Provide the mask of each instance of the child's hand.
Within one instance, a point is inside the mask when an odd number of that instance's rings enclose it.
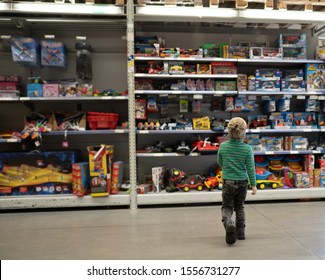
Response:
[[[254,186],[253,185],[251,194],[254,195],[257,193],[257,188],[258,187]]]

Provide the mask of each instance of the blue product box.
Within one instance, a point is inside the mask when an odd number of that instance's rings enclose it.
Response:
[[[280,34],[279,39],[279,47],[290,47],[297,48],[302,47],[306,48],[306,34],[304,33],[302,34],[297,35],[289,34]]]
[[[33,38],[23,37],[12,37],[10,42],[11,44],[11,48],[13,61],[18,63],[24,66],[33,67],[39,67],[40,65],[40,47],[37,43]]]
[[[255,79],[258,80],[262,81],[275,80],[280,80],[282,75],[281,71],[279,69],[275,69],[269,68],[271,69],[266,68],[262,68],[260,69],[256,69],[255,74]]]
[[[293,91],[305,91],[306,89],[306,82],[303,80],[288,80],[284,79],[286,80],[281,80],[281,90],[284,91],[292,92]]]
[[[318,92],[325,91],[325,64],[312,63],[308,63],[306,66],[306,73],[307,91]]]
[[[277,79],[272,79],[274,80],[269,79],[271,80],[265,80],[267,81],[261,80],[257,80],[255,81],[255,85],[256,91],[268,91],[275,92],[280,91],[281,85],[281,81]]]
[[[30,83],[32,84],[27,84],[27,97],[42,97],[43,95],[43,88],[42,84]]]
[[[67,54],[66,47],[62,42],[58,42],[53,40],[45,40],[41,41],[41,62],[42,66],[62,67],[66,67],[67,65],[67,60],[66,56]]]
[[[298,59],[296,60],[306,59],[307,57],[307,52],[305,47],[284,47],[283,50],[283,59],[288,60],[293,60]]]

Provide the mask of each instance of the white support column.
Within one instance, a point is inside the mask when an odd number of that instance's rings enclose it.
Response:
[[[135,119],[134,115],[135,109],[134,79],[134,73],[135,69],[134,60],[134,5],[133,0],[127,0],[127,49],[128,63],[127,67],[128,79],[128,112],[129,134],[129,157],[130,179],[131,186],[130,203],[130,209],[137,209],[137,196],[136,187],[137,181],[136,142],[136,138]]]

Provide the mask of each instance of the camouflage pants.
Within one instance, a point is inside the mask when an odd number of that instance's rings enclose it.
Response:
[[[245,228],[245,218],[244,203],[246,198],[247,192],[248,180],[223,180],[222,199],[222,206],[221,210],[222,214],[222,220],[223,224],[233,221],[232,220],[233,210],[236,214],[236,228]]]

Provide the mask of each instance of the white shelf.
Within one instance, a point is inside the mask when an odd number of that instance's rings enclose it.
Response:
[[[137,78],[181,78],[225,78],[237,78],[238,76],[239,75],[229,74],[150,74],[140,73],[136,73],[134,76]]]
[[[201,156],[201,154],[200,153],[196,153],[186,154],[173,152],[169,153],[161,153],[163,152],[156,153],[152,153],[138,152],[136,153],[137,157],[142,158],[162,157],[184,157],[188,156],[192,157],[197,156]],[[215,155],[217,154],[212,154]]]
[[[237,62],[237,59],[218,58],[212,57],[205,57],[201,58],[195,57],[159,57],[155,56],[147,57],[135,56],[135,60],[144,61],[192,61],[214,62]]]
[[[89,195],[83,197],[79,197],[72,195],[45,195],[23,196],[4,196],[0,197],[0,210],[11,209],[25,209],[48,208],[53,208],[76,207],[84,207],[109,206],[128,206],[130,203],[130,198],[128,194],[121,194],[111,195],[107,197],[92,197]]]
[[[223,129],[222,131],[203,130],[138,130],[137,133],[142,135],[145,134],[145,135],[150,134],[203,134],[218,133],[224,133]]]
[[[22,97],[21,96],[20,101],[39,101],[43,102],[54,101],[90,101],[109,100],[127,100],[128,98],[128,96],[112,96],[92,97],[79,97],[75,96],[77,97]]]
[[[196,203],[218,203],[222,201],[222,192],[217,190],[213,191],[201,191],[203,192],[195,191],[184,192],[166,193],[166,192],[137,195],[137,201],[138,205],[160,205],[173,204]],[[325,188],[307,188],[305,189],[284,189],[266,190],[259,190],[255,196],[251,195],[250,189],[248,190],[247,201],[257,201],[280,200],[296,199],[317,198],[325,198]]]
[[[0,143],[20,143],[21,141],[21,139],[13,139],[15,138],[8,139],[4,139],[0,138]]]
[[[128,129],[113,129],[109,130],[105,129],[107,130],[90,130],[72,131],[67,130],[67,135],[86,135],[91,134],[89,135],[98,134],[123,134],[128,133]],[[53,132],[48,132],[42,133],[42,136],[46,136],[63,135],[65,134],[65,131],[51,131]]]
[[[135,94],[139,94],[166,95],[172,94],[173,95],[181,94],[200,95],[219,95],[236,94],[239,92],[235,91],[200,91],[180,90],[135,90]]]
[[[325,92],[319,92],[301,91],[238,91],[238,94],[243,95],[252,95],[261,96],[280,95],[287,95],[285,96],[292,95],[324,95],[325,93]]]
[[[281,63],[286,64],[297,64],[316,63],[325,63],[325,61],[321,60],[305,59],[238,59],[237,62],[240,63],[252,63],[271,64],[277,64]]]

